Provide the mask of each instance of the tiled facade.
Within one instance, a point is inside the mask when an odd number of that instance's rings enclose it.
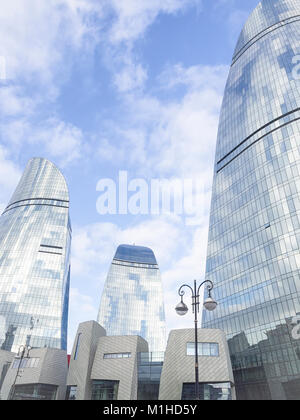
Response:
[[[92,389],[91,372],[94,361],[95,355],[100,337],[106,336],[106,332],[96,321],[88,321],[90,322],[81,323],[78,328],[73,347],[71,356],[67,381],[67,387],[75,387],[76,391],[76,400],[90,400],[91,398]]]
[[[134,401],[139,399],[139,395],[148,396],[146,400],[180,400],[184,395],[184,384],[192,387],[192,395],[188,394],[194,400],[195,366],[195,358],[187,352],[187,346],[194,342],[194,330],[175,330],[170,333],[166,353],[149,353],[148,344],[143,338],[136,336],[105,336],[105,331],[96,322],[92,321],[79,325],[73,349],[68,377],[68,385],[72,387],[69,399],[123,400]],[[205,356],[199,357],[199,375],[200,386],[207,387],[203,399],[235,399],[232,369],[225,334],[218,330],[199,330],[199,343],[203,342],[205,346],[210,343],[219,349],[211,357]],[[82,335],[78,343],[78,335]]]
[[[51,390],[51,399],[60,400],[64,400],[66,392],[66,384],[68,367],[67,356],[67,352],[64,350],[44,348],[32,349],[26,353],[19,370],[19,376],[17,376],[18,372],[18,363],[20,363],[20,358],[16,357],[14,358],[4,379],[1,391],[1,399],[5,400],[12,399],[48,399],[45,394],[38,396],[38,388],[41,387],[46,391]]]
[[[115,381],[119,382],[117,400],[137,400],[137,391],[138,377],[137,360],[139,352],[148,352],[148,343],[140,337],[136,336],[117,336],[113,337],[101,337],[99,340],[91,374],[92,381],[100,380],[111,381]],[[115,358],[104,358],[104,355],[120,355],[125,353],[131,357]]]
[[[166,350],[162,372],[160,385],[159,400],[181,400],[183,392],[183,384],[191,384],[193,394],[195,379],[195,356],[188,354],[188,343],[195,344],[195,331],[192,329],[174,330],[170,333]],[[221,330],[198,329],[198,342],[207,344],[212,343],[218,345],[218,356],[199,355],[199,384],[205,384],[230,384],[230,395],[223,395],[219,398],[230,399],[235,399],[234,382],[229,352],[225,334]]]

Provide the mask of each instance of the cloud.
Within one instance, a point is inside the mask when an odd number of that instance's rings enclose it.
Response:
[[[59,165],[63,167],[79,159],[82,155],[84,148],[83,132],[78,127],[54,117],[37,123],[34,123],[25,118],[15,119],[2,125],[2,135],[7,147],[13,147],[15,152],[20,150],[26,144],[32,146],[38,146],[42,153],[57,160]]]
[[[123,243],[147,246],[154,249],[158,260],[164,264],[171,261],[173,254],[184,241],[180,236],[180,230],[178,226],[166,219],[160,218],[143,221],[139,224],[122,228],[115,224],[111,223],[96,223],[78,228],[74,228],[72,251],[72,273],[77,276],[83,274],[88,275],[91,279],[95,274],[98,279],[101,272],[99,267],[103,266],[107,267],[110,263],[116,250],[117,246]],[[164,237],[164,242],[160,241],[162,236]]]
[[[107,14],[111,13],[111,23],[108,30],[105,34],[105,43],[103,46],[105,50],[105,54],[103,58],[106,65],[111,71],[115,88],[121,93],[143,88],[148,78],[148,73],[140,58],[136,54],[134,47],[136,41],[141,39],[160,14],[174,15],[185,12],[189,8],[196,7],[199,11],[202,4],[202,0],[164,0],[163,2],[159,0],[108,0],[105,4]]]
[[[53,78],[57,71],[61,72],[63,68],[57,65],[64,61],[66,49],[79,49],[84,43],[87,37],[95,36],[89,18],[95,15],[102,17],[102,3],[91,0],[50,0],[43,2],[36,0],[15,0],[2,3],[0,13],[0,35],[1,41],[0,54],[6,58],[8,80],[25,80],[46,83],[53,82]],[[85,47],[89,45],[86,42]]]
[[[166,67],[158,78],[158,86],[156,95],[141,91],[122,92],[124,114],[113,124],[106,123],[105,141],[101,142],[102,158],[113,158],[118,167],[134,168],[136,173],[149,180],[155,177],[162,178],[191,178],[203,182],[203,188],[198,199],[202,207],[197,226],[187,227],[182,221],[160,218],[154,219],[150,221],[146,219],[135,227],[120,228],[115,225],[98,224],[89,227],[78,242],[85,249],[74,253],[75,264],[79,265],[80,255],[94,255],[81,263],[81,271],[85,266],[92,267],[98,266],[98,273],[102,270],[102,278],[98,277],[99,285],[104,283],[110,263],[117,246],[121,243],[132,243],[149,246],[154,250],[160,266],[165,293],[165,305],[168,330],[175,328],[189,328],[192,324],[192,313],[183,318],[178,318],[174,309],[179,300],[178,293],[179,286],[184,283],[193,284],[193,279],[204,280],[212,178],[215,147],[219,115],[225,83],[228,72],[228,66],[195,66],[185,67],[181,64]],[[103,265],[100,261],[103,257],[100,250],[105,250],[106,261]],[[111,234],[111,239],[107,234],[109,230]],[[190,303],[188,295],[185,300]]]
[[[102,138],[98,140],[96,140],[98,144],[97,149],[97,157],[102,161],[106,161],[110,162],[111,165],[116,164],[125,160],[125,153],[124,149],[120,149],[117,145],[112,144],[108,138]]]
[[[213,162],[219,115],[225,83],[228,71],[228,66],[194,66],[185,68],[181,63],[166,69],[158,78],[160,87],[156,96],[141,92],[122,94],[124,112],[117,124],[106,124],[105,143],[101,141],[102,157],[109,157],[114,148],[118,149],[117,157],[119,166],[126,163],[135,164],[145,176],[191,176],[201,177],[204,184],[211,184]],[[129,156],[127,150],[131,150]],[[164,92],[163,96],[159,95]]]
[[[160,121],[154,128],[150,136],[151,147],[154,151],[152,158],[155,168],[159,171],[165,173],[173,173],[175,169],[177,174],[190,174],[198,171],[203,164],[201,172],[207,168],[207,162],[211,163],[213,158],[214,148],[217,132],[218,118],[218,114],[222,98],[215,91],[208,88],[202,91],[188,92],[180,103],[171,103],[166,106],[162,107]]]
[[[114,12],[115,18],[109,34],[109,39],[113,44],[123,42],[127,42],[135,40],[144,34],[147,29],[155,20],[159,14],[175,14],[183,11],[192,6],[200,8],[202,1],[200,0],[166,0],[162,1],[158,0],[109,0],[110,6]]]
[[[65,166],[71,162],[80,158],[82,154],[83,140],[83,133],[79,128],[69,123],[53,118],[46,121],[46,124],[41,127],[42,128],[33,134],[32,141],[35,142],[39,141],[44,143],[47,154],[56,158],[58,158],[61,166]]]
[[[140,63],[134,63],[131,57],[127,57],[124,61],[122,70],[114,76],[114,83],[120,93],[130,91],[137,89],[141,89],[144,85],[148,77],[147,72]]]
[[[191,321],[190,317],[182,318],[179,319],[176,315],[174,309],[177,303],[179,303],[178,289],[183,284],[193,285],[194,280],[197,280],[198,285],[204,280],[206,264],[206,246],[208,234],[208,215],[206,221],[201,227],[194,230],[188,246],[185,249],[180,258],[176,261],[167,269],[163,273],[163,280],[165,291],[165,300],[167,324],[168,329],[177,328],[185,328],[191,326]],[[190,298],[190,292],[185,288],[185,301],[188,305],[191,303]],[[201,313],[199,316],[199,320],[201,320]]]
[[[7,151],[4,147],[0,145],[0,215],[4,209],[9,201],[11,193],[15,188],[21,176],[21,172],[18,166],[10,160],[9,155]]]
[[[13,151],[17,157],[27,145],[34,145],[39,154],[44,154],[57,160],[59,165],[64,166],[77,160],[83,154],[83,134],[81,129],[59,117],[53,107],[59,96],[61,87],[67,79],[71,69],[73,54],[77,54],[82,51],[92,51],[99,42],[99,34],[103,12],[103,2],[92,0],[50,0],[43,2],[36,0],[14,0],[10,2],[4,2],[0,10],[0,37],[2,41],[0,47],[0,56],[5,58],[6,74],[7,79],[0,86],[1,140],[8,151]]]
[[[74,227],[72,246],[72,259],[71,263],[72,271],[72,282],[76,285],[75,290],[71,291],[70,300],[71,304],[70,309],[71,328],[69,334],[69,344],[70,346],[75,334],[75,329],[79,323],[92,319],[96,319],[101,297],[102,291],[110,266],[118,245],[123,244],[132,244],[150,247],[154,251],[159,265],[162,269],[167,266],[172,266],[176,271],[177,258],[173,257],[189,247],[186,237],[182,233],[181,226],[169,220],[160,218],[150,220],[146,220],[138,224],[124,228],[112,223],[96,223],[80,227]],[[163,281],[166,291],[168,288],[168,284]],[[80,281],[84,276],[84,284]]]
[[[28,96],[24,95],[23,89],[17,86],[0,86],[0,107],[1,119],[9,117],[17,117],[24,114],[29,116],[33,111],[35,107],[35,100]]]
[[[143,89],[148,77],[148,72],[134,52],[133,44],[147,29],[160,13],[175,14],[194,6],[199,6],[201,2],[197,0],[167,0],[163,2],[155,0],[100,1],[92,0],[50,0],[44,3],[37,0],[14,0],[4,4],[0,11],[0,37],[2,41],[0,48],[0,56],[5,58],[7,82],[0,87],[0,107],[2,118],[6,118],[1,128],[3,141],[9,149],[8,138],[14,147],[18,145],[19,150],[29,142],[39,144],[44,152],[55,158],[63,165],[76,161],[82,149],[82,138],[85,133],[81,133],[80,129],[58,117],[54,123],[44,116],[51,106],[58,100],[61,89],[70,74],[73,54],[94,52],[96,47],[101,46],[103,57],[111,73],[114,85],[120,94]],[[138,130],[132,130],[126,134],[124,130],[125,137],[131,135]],[[43,127],[41,121],[36,125],[37,120],[44,120]],[[69,158],[62,161],[63,155]]]
[[[14,151],[16,157],[28,145],[55,159],[61,167],[75,162],[88,152],[86,134],[82,128],[66,120],[58,111],[63,104],[59,102],[61,90],[71,73],[74,56],[84,58],[86,53],[100,52],[103,61],[109,71],[121,112],[109,121],[103,119],[100,139],[97,132],[91,133],[99,161],[113,161],[120,169],[123,165],[145,178],[160,177],[194,177],[210,187],[219,111],[227,69],[222,66],[185,66],[181,64],[166,67],[157,79],[152,79],[151,93],[146,89],[150,79],[150,70],[137,51],[135,42],[142,38],[160,14],[176,15],[193,7],[201,7],[201,0],[47,0],[14,0],[4,3],[0,11],[0,56],[6,57],[8,81],[0,86],[0,110],[5,119],[1,126],[2,143],[6,146],[0,147],[0,203],[7,201],[21,173],[18,167],[12,163],[10,151]],[[133,225],[128,219],[124,222],[119,219],[114,223],[95,223],[74,227],[72,249],[72,286],[70,298],[70,337],[74,336],[78,323],[96,317],[102,289],[111,261],[118,245],[124,243],[148,246],[154,250],[163,275],[163,282],[166,293],[166,308],[169,325],[181,325],[173,311],[178,299],[177,290],[180,284],[201,277],[204,266],[210,193],[204,190],[203,197],[205,211],[198,227],[187,228],[183,221],[171,217],[145,218]]]
[[[15,0],[3,3],[0,12],[0,37],[2,41],[0,48],[0,56],[5,58],[7,77],[9,81],[21,81],[47,86],[47,98],[56,98],[59,93],[59,85],[64,82],[70,69],[70,64],[69,60],[71,52],[92,51],[101,43],[103,48],[107,47],[108,60],[118,65],[123,60],[123,69],[117,68],[115,74],[115,85],[122,91],[143,83],[147,76],[145,69],[132,57],[129,45],[143,35],[147,29],[155,20],[159,14],[175,14],[183,11],[190,7],[200,6],[201,0],[166,0],[162,2],[158,0],[54,0],[43,2],[36,0]],[[128,45],[125,49],[121,46],[124,42]]]
[[[210,65],[196,65],[188,67],[184,67],[181,63],[179,63],[172,66],[168,65],[159,77],[161,87],[167,90],[172,89],[180,85],[186,86],[190,90],[209,88],[207,89],[213,89],[219,92],[222,92],[224,88],[224,81],[229,71],[229,67],[224,65],[208,66]]]
[[[160,218],[143,221],[135,226],[121,228],[115,224],[101,223],[93,224],[74,229],[72,260],[72,275],[74,279],[84,276],[85,280],[83,285],[76,284],[76,293],[71,293],[71,302],[74,300],[69,314],[73,324],[96,318],[91,316],[95,315],[98,310],[103,286],[109,271],[109,267],[118,245],[123,244],[133,244],[150,247],[154,251],[161,271],[165,302],[167,325],[168,329],[190,327],[192,321],[189,315],[183,319],[178,319],[174,309],[179,300],[178,290],[182,283],[193,284],[193,279],[204,280],[207,236],[208,232],[208,226],[207,219],[203,226],[189,232],[184,225]],[[81,294],[85,295],[88,290],[93,298],[80,298]],[[79,310],[79,303],[82,308],[87,304],[87,310]],[[190,297],[187,292],[186,301],[190,305]]]
[[[69,322],[68,337],[68,353],[71,353],[78,326],[82,322],[91,320],[95,320],[97,316],[98,309],[94,302],[92,297],[81,292],[76,288],[70,288],[70,297],[69,314],[69,318],[72,322]]]

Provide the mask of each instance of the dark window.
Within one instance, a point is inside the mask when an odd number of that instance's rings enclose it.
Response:
[[[67,389],[66,396],[66,400],[76,400],[77,388],[77,386],[68,386]]]
[[[156,353],[138,353],[138,392],[137,399],[145,401],[154,400],[158,400],[159,395],[159,391],[160,381],[163,364],[164,356],[164,352],[158,352]]]
[[[117,400],[118,395],[119,381],[96,380],[95,380],[94,379],[92,386],[92,400]]]
[[[231,386],[230,383],[199,383],[199,400],[232,400]],[[184,383],[182,389],[182,400],[195,400],[195,383]]]
[[[22,360],[19,358],[15,358],[12,365],[12,369],[17,369],[20,367],[21,369],[28,368],[36,368],[38,365],[40,358],[23,358]]]
[[[198,355],[201,356],[218,357],[219,355],[219,344],[217,343],[198,343]],[[195,343],[187,343],[187,355],[190,356],[195,356]]]
[[[16,385],[13,393],[12,400],[56,400],[57,389],[58,387],[54,385],[42,384],[31,384],[27,385]]]
[[[114,359],[127,358],[131,358],[131,353],[107,353],[109,354],[104,354],[103,358],[106,359]]]

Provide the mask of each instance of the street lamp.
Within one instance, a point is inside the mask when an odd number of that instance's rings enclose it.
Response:
[[[212,298],[212,291],[214,284],[210,280],[206,280],[201,283],[197,289],[197,282],[195,279],[194,284],[194,289],[190,286],[185,284],[181,286],[178,293],[181,298],[181,302],[175,308],[176,312],[179,316],[183,316],[187,314],[188,309],[187,305],[183,301],[183,297],[185,293],[184,288],[186,287],[190,289],[192,293],[192,304],[194,316],[195,328],[195,395],[197,401],[199,398],[199,372],[198,349],[198,314],[200,310],[200,294],[199,294],[201,287],[205,284],[207,284],[208,296],[205,300],[203,305],[206,310],[211,311],[215,310],[217,306],[217,302]]]

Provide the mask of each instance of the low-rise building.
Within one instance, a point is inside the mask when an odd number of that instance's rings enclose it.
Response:
[[[11,352],[3,350],[0,350],[0,399],[2,399],[1,392],[1,388],[2,386],[6,375],[13,360],[14,360],[15,354]]]
[[[90,321],[79,324],[71,355],[67,380],[67,393],[66,400],[90,400],[92,395],[92,385],[91,374],[99,339],[101,337],[106,335],[106,331],[96,321]]]
[[[10,399],[17,400],[61,400],[65,399],[66,389],[66,383],[68,367],[67,358],[67,352],[64,350],[48,348],[39,348],[26,351],[23,358],[19,356],[14,356],[5,376],[1,389],[1,399],[6,400]]]
[[[112,336],[110,337],[101,337],[99,340],[91,374],[92,384],[92,400],[99,400],[103,399],[107,400],[137,400],[138,374],[138,354],[142,352],[148,352],[148,343],[142,338],[138,336]]]
[[[28,400],[147,400],[195,400],[195,331],[191,329],[175,330],[170,332],[166,352],[149,352],[148,343],[140,336],[106,336],[106,331],[95,320],[79,324],[70,359],[69,370],[66,351],[48,348],[26,348],[24,352],[18,355],[5,351],[0,351],[0,381],[1,399]],[[199,399],[218,400],[226,400],[235,399],[234,381],[226,336],[221,330],[198,329],[199,377]]]
[[[198,329],[198,349],[199,391],[200,399],[215,400],[226,400],[235,399],[234,381],[228,347],[225,335],[223,331],[215,329]],[[164,359],[160,384],[159,400],[191,400],[195,398],[195,329],[171,330],[169,337]]]
[[[166,352],[156,353],[148,352],[148,343],[142,338],[138,336],[106,336],[103,328],[95,321],[80,324],[76,337],[72,353],[68,377],[68,386],[67,399],[120,400],[182,400],[195,398],[195,347],[194,330],[175,330],[170,333]],[[199,371],[199,391],[200,399],[225,400],[235,399],[234,382],[226,337],[222,331],[218,330],[198,329]]]

